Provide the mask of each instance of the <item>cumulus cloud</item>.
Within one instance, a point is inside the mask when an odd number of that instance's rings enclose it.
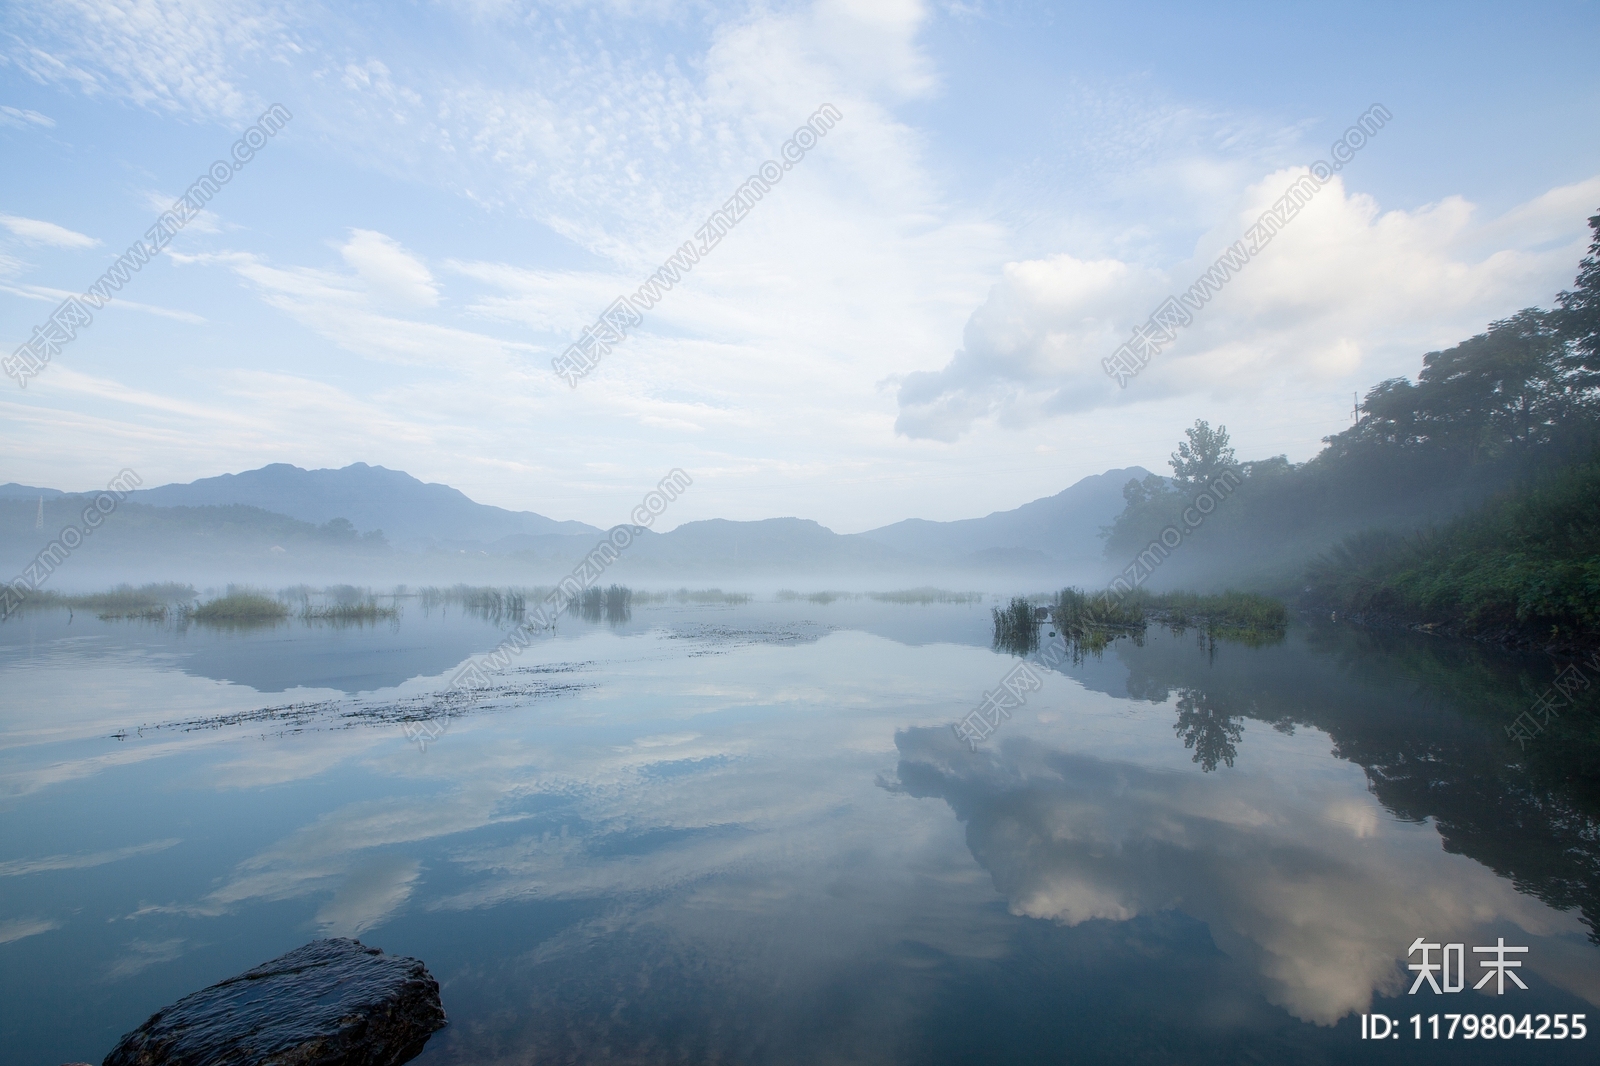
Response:
[[[74,249],[90,248],[101,244],[99,240],[49,222],[0,213],[0,225],[11,231],[16,237],[29,244]]]
[[[431,273],[421,261],[404,250],[400,243],[380,232],[352,228],[350,238],[340,249],[342,257],[359,275],[371,293],[385,300],[404,305],[430,307],[438,303],[438,290]]]
[[[1292,169],[1273,173],[1251,187],[1225,220],[1200,239],[1190,260],[1164,271],[1114,260],[1085,262],[1066,255],[1011,264],[964,329],[963,346],[942,370],[911,373],[900,382],[897,432],[915,438],[953,441],[983,419],[1017,423],[1141,401],[1217,390],[1250,391],[1297,381],[1321,384],[1354,376],[1369,380],[1415,371],[1422,352],[1480,331],[1488,321],[1530,303],[1549,302],[1581,254],[1585,209],[1600,196],[1600,177],[1551,191],[1498,219],[1480,221],[1475,207],[1458,196],[1412,210],[1381,211],[1373,197],[1350,192],[1336,176],[1195,317],[1195,321],[1123,390],[1104,371],[1102,363],[1166,297],[1184,292],[1305,171]]]

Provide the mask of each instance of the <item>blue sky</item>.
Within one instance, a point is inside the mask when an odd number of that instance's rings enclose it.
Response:
[[[1352,391],[1419,368],[1421,358],[1569,285],[1600,199],[1600,97],[1591,54],[1600,26],[1594,5],[1228,5],[460,3],[88,2],[7,5],[0,32],[0,339],[9,353],[67,292],[82,291],[273,102],[295,117],[27,389],[0,381],[1,480],[88,490],[128,467],[155,485],[285,461],[313,468],[365,460],[457,486],[481,501],[609,526],[672,466],[697,479],[666,521],[801,515],[848,533],[912,516],[951,520],[1014,506],[1116,465],[1162,466],[1182,428],[1199,416],[1228,424],[1241,456],[1307,458],[1348,420]],[[1395,116],[1126,390],[1110,387],[1098,364],[1164,296],[1179,291],[1373,103]],[[616,296],[632,291],[823,102],[842,120],[575,391],[548,364]]]

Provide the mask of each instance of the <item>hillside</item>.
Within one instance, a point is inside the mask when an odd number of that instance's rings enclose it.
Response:
[[[1600,221],[1589,219],[1596,236],[1572,291],[1559,293],[1556,309],[1527,308],[1450,348],[1425,354],[1417,378],[1392,378],[1373,385],[1359,406],[1357,424],[1325,440],[1325,450],[1304,464],[1289,464],[1284,457],[1238,462],[1224,428],[1197,421],[1171,458],[1174,478],[1129,483],[1107,547],[1111,558],[1134,561],[1135,576],[1155,587],[1246,587],[1286,595],[1308,594],[1320,605],[1514,643],[1563,646],[1600,642],[1600,616],[1593,607],[1600,584],[1600,303]],[[1204,493],[1216,496],[1214,506],[1197,522],[1193,506]]]
[[[1561,472],[1532,487],[1509,493],[1441,527],[1407,537],[1377,531],[1349,539],[1310,566],[1307,590],[1313,602],[1361,618],[1441,628],[1462,635],[1531,646],[1579,647],[1600,643],[1600,473],[1600,460]]]
[[[458,490],[442,484],[425,483],[403,472],[358,462],[340,469],[307,470],[280,462],[255,470],[135,491],[130,498],[139,503],[156,506],[190,506],[247,505],[318,525],[336,518],[346,518],[361,532],[381,530],[392,544],[407,547],[480,545],[516,534],[596,534],[600,530],[583,522],[558,521],[530,511],[512,511],[475,502]]]
[[[1143,467],[1128,467],[1086,477],[1061,492],[1008,511],[995,512],[983,517],[945,522],[911,519],[861,533],[860,537],[914,556],[945,562],[963,560],[979,566],[987,560],[1027,558],[1027,553],[1037,553],[1037,559],[1096,564],[1102,554],[1101,527],[1108,525],[1123,506],[1122,488],[1128,480],[1150,476]]]

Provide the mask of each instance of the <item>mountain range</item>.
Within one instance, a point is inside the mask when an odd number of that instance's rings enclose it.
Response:
[[[436,569],[453,558],[462,566],[545,572],[564,569],[589,552],[604,531],[584,523],[480,504],[450,486],[423,482],[403,472],[358,463],[339,469],[307,470],[285,464],[132,492],[121,521],[108,524],[91,545],[103,571],[132,565],[174,572],[190,562],[224,576],[253,559],[288,574],[296,561],[338,565],[343,553],[358,553],[365,569],[381,565],[373,552],[418,552]],[[938,575],[949,570],[1021,574],[1082,573],[1102,567],[1100,531],[1123,509],[1122,485],[1148,472],[1132,466],[1086,477],[1060,493],[984,517],[944,522],[912,519],[856,534],[839,534],[811,520],[789,517],[753,521],[707,520],[685,523],[664,534],[640,529],[623,562],[628,573],[695,576],[776,574]],[[7,560],[29,558],[78,506],[57,490],[0,485],[0,555]],[[38,529],[38,497],[45,497],[46,523]],[[394,569],[404,560],[389,553]]]
[[[470,544],[475,546],[517,534],[598,534],[599,528],[578,521],[558,521],[530,511],[513,511],[474,502],[460,491],[442,484],[423,482],[405,473],[359,462],[339,469],[308,470],[280,463],[249,471],[134,491],[128,497],[139,503],[157,506],[210,506],[243,504],[319,525],[342,517],[362,532],[381,530],[392,544],[409,547]]]

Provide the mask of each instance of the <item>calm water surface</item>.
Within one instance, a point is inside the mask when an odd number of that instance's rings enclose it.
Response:
[[[428,962],[451,1019],[418,1064],[572,1062],[1150,1062],[1593,1061],[1595,1042],[1411,1040],[1412,1013],[1590,1014],[1600,1005],[1600,839],[1594,798],[1571,765],[1584,756],[1554,732],[1520,754],[1503,736],[1505,709],[1549,681],[1549,664],[1413,637],[1307,627],[1259,649],[1159,632],[1059,670],[975,753],[950,730],[1017,661],[990,647],[987,605],[904,606],[850,601],[640,609],[619,627],[568,619],[529,649],[425,751],[408,741],[400,723],[444,708],[436,696],[460,662],[495,645],[510,622],[410,607],[394,625],[217,631],[34,613],[0,627],[0,997],[3,1061],[44,1066],[102,1057],[122,1034],[171,1001],[322,935],[345,935]],[[1467,991],[1408,996],[1407,950],[1416,938],[1467,945]],[[1524,945],[1523,989],[1473,991],[1482,945]],[[1363,1041],[1359,1014],[1376,1010],[1403,1020],[1404,1040]]]

